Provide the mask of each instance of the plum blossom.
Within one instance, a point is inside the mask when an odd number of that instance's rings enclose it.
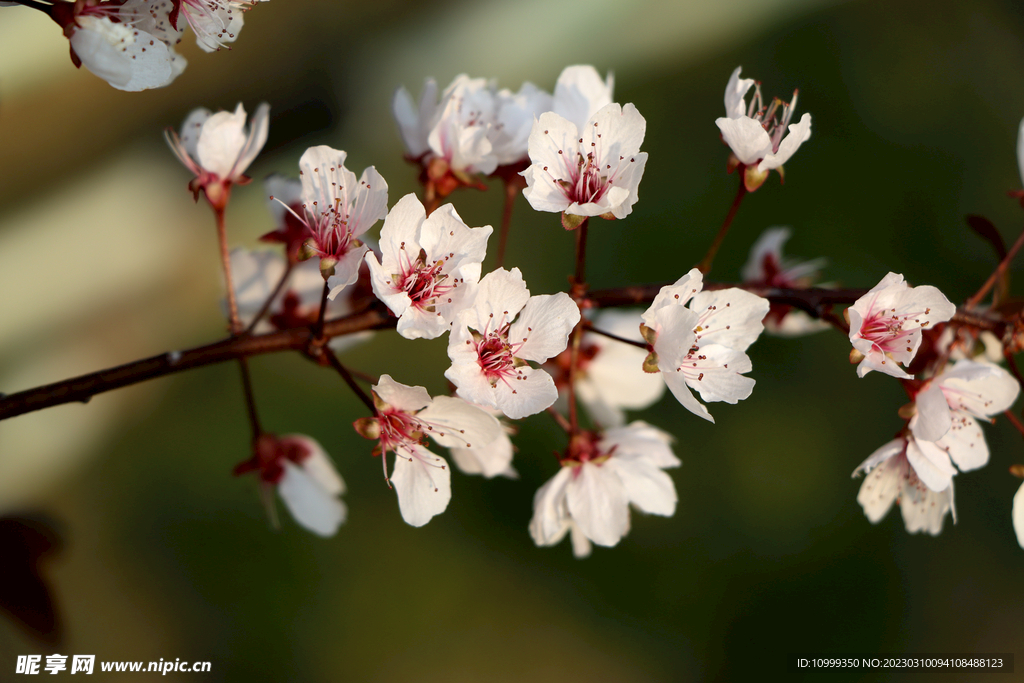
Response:
[[[1024,484],[1022,484],[1013,498],[1012,509],[1012,520],[1018,542],[1024,549]]]
[[[753,245],[748,260],[740,273],[744,285],[780,288],[804,288],[810,286],[826,260],[818,258],[804,263],[784,258],[781,250],[791,233],[787,227],[768,228]],[[786,305],[773,303],[764,321],[765,328],[768,333],[783,337],[795,337],[820,331],[829,328],[828,322],[813,318],[805,312]]]
[[[285,258],[275,251],[257,251],[237,247],[231,251],[231,274],[240,321],[245,328],[249,327],[268,299],[274,293],[287,269]],[[265,316],[254,328],[257,333],[315,324],[318,319],[324,281],[315,262],[308,260],[294,264],[286,284],[277,293]],[[338,318],[352,313],[354,309],[352,295],[357,288],[350,288],[326,304],[325,319]],[[333,337],[328,345],[336,351],[342,351],[371,338],[374,334],[370,331]]]
[[[783,165],[811,135],[811,115],[805,112],[798,123],[789,125],[796,107],[798,91],[794,91],[792,100],[787,103],[776,97],[769,106],[763,105],[759,84],[752,79],[740,79],[741,67],[737,67],[731,75],[725,91],[726,116],[715,119],[723,138],[732,150],[733,157],[730,161],[730,171],[739,164],[743,167],[745,187],[749,191],[755,191],[767,178],[769,170],[776,169],[783,176]],[[748,106],[745,101],[746,94],[752,86],[756,91]],[[780,119],[775,118],[781,106]]]
[[[356,282],[363,257],[369,247],[359,238],[387,213],[388,185],[373,166],[365,168],[358,182],[355,175],[344,166],[346,152],[322,145],[308,148],[299,161],[302,189],[302,212],[293,211],[285,202],[280,202],[306,227],[309,237],[305,244],[306,255],[318,257],[321,275],[330,288],[329,297],[333,299],[344,288]]]
[[[910,420],[909,427],[917,439],[925,441],[938,441],[945,436],[950,442],[949,455],[961,470],[975,469],[987,463],[988,457],[987,445],[976,420],[990,421],[991,417],[1010,408],[1019,394],[1020,387],[1016,379],[1005,370],[995,365],[967,360],[961,360],[926,382],[915,396],[916,413]]]
[[[542,363],[566,349],[568,336],[580,319],[579,308],[566,293],[531,296],[518,268],[508,271],[499,268],[481,279],[472,304],[460,311],[449,338],[448,354],[453,364],[444,374],[457,388],[457,394],[471,403],[498,409],[513,420],[540,412],[554,403],[558,394],[552,377],[545,371],[531,367],[527,361]]]
[[[425,80],[418,105],[404,86],[397,90],[393,99],[392,111],[397,123],[410,160],[420,160],[430,149],[428,138],[441,108],[438,102],[438,86],[434,79],[429,78]]]
[[[480,474],[489,479],[499,476],[511,479],[518,479],[519,475],[512,464],[515,448],[509,436],[516,434],[516,428],[503,417],[501,411],[483,406],[474,406],[497,418],[502,430],[495,440],[481,447],[467,448],[452,447],[449,449],[453,459],[460,470],[466,474]]]
[[[763,329],[762,320],[769,311],[769,303],[766,299],[736,288],[702,292],[702,273],[696,267],[671,286],[663,287],[643,316],[641,331],[651,351],[642,365],[647,372],[660,372],[669,389],[685,408],[705,419],[715,422],[706,407],[693,396],[691,389],[696,390],[705,402],[722,401],[734,404],[750,395],[756,381],[743,375],[752,369],[751,361],[744,351],[757,339]]]
[[[387,215],[381,233],[381,261],[372,252],[366,255],[374,293],[399,317],[397,331],[406,338],[435,338],[449,330],[470,289],[479,281],[487,240],[492,232],[491,225],[471,229],[461,219],[451,204],[444,205],[427,217],[424,207],[413,193],[400,199]]]
[[[514,93],[506,88],[495,93],[496,107],[495,119],[490,130],[489,137],[499,169],[504,166],[510,166],[528,160],[528,142],[534,121],[542,114],[552,109],[553,104],[551,95],[529,82],[524,82],[518,92]]]
[[[213,52],[227,47],[227,43],[234,42],[243,25],[243,12],[260,0],[170,0],[179,6],[178,25],[185,21],[193,30],[196,36],[196,41],[200,48],[207,52]],[[169,0],[150,0],[154,2],[166,2]]]
[[[529,139],[530,166],[523,174],[528,186],[523,194],[536,211],[562,212],[564,225],[568,230],[577,227],[585,217],[625,218],[638,198],[638,187],[643,173],[648,154],[639,151],[645,135],[646,123],[633,104],[620,105],[613,103],[602,108],[580,129],[575,124],[553,112],[543,113],[534,124]]]
[[[339,497],[345,490],[344,483],[325,451],[318,442],[307,436],[297,434],[278,437],[271,434],[263,434],[254,441],[254,455],[234,468],[234,475],[257,472],[265,493],[274,487],[297,523],[310,531],[324,537],[334,535],[339,525],[345,521],[347,509]]]
[[[215,114],[204,108],[199,108],[191,112],[182,125],[180,136],[171,129],[166,130],[167,141],[179,159],[195,176],[189,185],[197,201],[200,191],[204,192],[214,210],[223,211],[227,204],[232,185],[244,185],[251,180],[244,173],[261,150],[267,139],[270,106],[262,102],[257,108],[250,127],[246,127],[246,113],[240,102],[234,112],[219,111]]]
[[[930,459],[942,451],[936,444],[918,441],[909,433],[886,444],[877,450],[854,471],[853,476],[866,475],[857,499],[871,523],[878,523],[888,512],[894,502],[899,502],[905,526],[909,533],[924,531],[935,536],[941,532],[945,515],[950,512],[956,522],[952,476],[956,470],[939,472],[939,468]],[[941,475],[946,483],[940,490],[933,489],[918,475],[923,472],[933,476]]]
[[[861,378],[874,369],[895,377],[906,379],[912,377],[897,365],[909,366],[916,354],[921,342],[922,329],[947,321],[955,314],[957,308],[934,286],[909,287],[902,275],[889,272],[882,281],[847,309],[850,325],[849,337],[854,348],[850,362],[859,362],[857,373]]]
[[[395,456],[390,482],[394,486],[403,519],[412,526],[422,526],[446,509],[451,497],[450,474],[446,461],[425,448],[427,435],[442,446],[469,449],[485,447],[499,438],[502,429],[494,417],[458,398],[442,396],[432,399],[423,387],[412,387],[396,382],[388,375],[382,375],[373,392],[376,416],[357,420],[354,425],[357,432],[366,438],[380,441],[374,452],[380,455],[387,480],[387,454],[392,451]]]
[[[555,545],[570,532],[574,554],[581,558],[590,555],[592,543],[608,547],[614,546],[628,533],[630,525],[629,504],[648,514],[671,516],[676,511],[677,495],[672,480],[663,470],[681,465],[671,449],[672,436],[641,421],[636,421],[627,426],[609,430],[602,434],[587,431],[575,438],[571,454],[562,460],[562,469],[536,492],[534,499],[534,514],[529,526],[532,538],[538,546]]]
[[[617,341],[595,332],[588,332],[583,335],[577,359],[576,384],[576,395],[594,421],[604,427],[620,427],[626,424],[625,410],[639,410],[649,407],[664,395],[665,383],[658,375],[644,372],[642,366],[647,353],[641,348]],[[594,328],[627,339],[644,342],[638,330],[642,319],[639,311],[607,309],[594,316],[592,322]],[[562,400],[567,397],[571,352],[567,349],[545,365],[553,375]]]
[[[606,79],[602,80],[598,71],[592,65],[573,65],[565,68],[558,77],[552,100],[549,110],[572,123],[578,130],[582,130],[598,111],[613,102],[614,78],[610,71]]]
[[[166,86],[182,72],[187,64],[186,60],[175,52],[174,47],[180,38],[181,31],[174,28],[169,17],[171,5],[164,0],[129,0],[118,7],[107,4],[68,4],[69,11],[55,13],[55,19],[64,26],[64,32],[69,38],[73,60],[121,91],[138,91]]]

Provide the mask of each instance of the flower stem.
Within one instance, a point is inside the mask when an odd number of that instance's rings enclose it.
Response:
[[[594,327],[590,321],[584,321],[584,324],[587,330],[619,342],[632,345],[647,350],[647,345],[645,342],[636,340],[628,339]]]
[[[570,431],[570,437],[578,434],[578,415],[575,389],[577,368],[584,324],[581,315],[581,320],[573,330],[571,341],[568,392],[568,404]],[[589,218],[585,218],[577,229],[575,269],[572,287],[572,295],[577,305],[584,299],[587,287],[585,263]]]
[[[574,283],[574,288],[579,287],[586,288],[585,265],[589,218],[585,218],[576,230],[576,253]]]
[[[238,359],[238,363],[241,371],[243,388],[246,401],[247,411],[249,420],[253,434],[253,441],[261,436],[262,431],[256,407],[252,382],[247,359],[243,357]]]
[[[1024,244],[1024,229],[1020,234],[1005,256],[998,265],[994,271],[982,286],[965,304],[965,308],[970,309],[974,308],[987,293],[996,283],[1000,277],[1004,274],[1010,263]]]
[[[697,267],[704,275],[710,271],[712,263],[727,233],[743,199],[747,192],[742,173],[741,172],[738,191],[719,231],[704,257]]]
[[[506,251],[507,241],[515,200],[519,192],[519,187],[513,182],[506,180],[504,184],[505,193],[503,207],[501,229],[497,252],[495,268],[501,268],[503,264]]]
[[[272,293],[266,300],[244,333],[247,334],[252,334],[255,328],[258,323],[268,311],[275,300],[281,292],[287,282],[294,265],[290,261]]]
[[[229,329],[232,335],[237,334],[241,328],[238,313],[237,303],[231,275],[230,256],[227,239],[224,212],[223,208],[216,208],[215,212],[222,265],[225,277],[229,312]]]
[[[342,377],[345,382],[368,408],[372,414],[376,415],[376,407],[372,399],[358,384],[352,375],[348,370],[340,361],[337,356],[331,348],[324,346],[323,353],[331,365]]]
[[[330,292],[330,287],[326,281],[323,288],[320,305],[319,312],[314,332],[314,339],[318,339],[322,337],[329,292]]]
[[[549,406],[546,410],[555,420],[562,429],[568,433],[571,433],[571,425],[561,413],[552,406]]]

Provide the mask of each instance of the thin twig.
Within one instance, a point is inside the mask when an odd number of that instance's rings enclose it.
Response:
[[[224,209],[215,209],[215,213],[222,266],[225,276],[229,313],[229,329],[232,334],[237,334],[241,329],[236,298],[231,274],[230,257],[226,231]]]
[[[283,274],[272,293],[266,300],[259,311],[245,331],[246,334],[252,334],[256,326],[263,317],[269,310],[274,301],[282,291],[292,271],[294,264],[289,261]]]
[[[323,334],[323,329],[330,288],[327,282],[325,281],[322,293],[317,321],[314,330],[314,338],[317,339],[321,338]]]
[[[985,295],[995,284],[1009,266],[1010,263],[1024,244],[1024,229],[993,272],[982,286],[965,304],[965,308],[969,310],[975,307]]]
[[[562,429],[568,433],[572,432],[571,426],[568,420],[557,410],[553,406],[549,406],[546,410],[556,421]]]
[[[241,371],[243,388],[246,401],[247,411],[253,434],[254,441],[261,436],[262,431],[256,407],[253,388],[247,359],[243,357],[238,359],[238,361]]]
[[[589,331],[606,337],[619,342],[632,345],[646,350],[648,345],[644,342],[625,338],[617,335],[597,328],[588,320],[584,320],[584,326]]]
[[[505,194],[503,208],[498,247],[497,251],[495,268],[501,268],[503,264],[506,251],[507,241],[515,200],[519,192],[519,187],[513,181],[505,180],[504,185]]]
[[[738,191],[718,233],[704,257],[697,267],[702,273],[706,274],[710,271],[713,261],[727,234],[735,216],[743,199],[747,193],[742,173],[740,179]]]
[[[351,374],[340,361],[334,351],[328,347],[324,347],[322,351],[332,367],[341,375],[343,379],[374,415],[376,414],[376,407],[371,397],[360,387]]]
[[[1020,433],[1024,436],[1024,426],[1012,411],[1012,410],[1007,409],[1003,414]]]

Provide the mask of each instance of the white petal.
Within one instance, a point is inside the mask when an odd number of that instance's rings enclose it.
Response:
[[[572,469],[564,466],[554,477],[547,482],[534,494],[534,512],[529,525],[529,531],[536,545],[541,546],[549,546],[558,543],[565,535],[569,529],[570,523],[566,501],[566,488],[572,476]]]
[[[667,306],[683,306],[696,294],[701,291],[703,285],[701,272],[697,269],[693,268],[673,284],[662,288],[656,296],[651,305],[642,316],[644,323],[649,327],[657,329],[657,324],[656,312]]]
[[[737,288],[730,288],[724,290],[704,291],[694,296],[690,308],[700,316],[699,327],[696,344],[702,347],[711,344],[719,344],[743,353],[754,342],[764,329],[762,321],[767,314],[770,306],[768,300],[756,295]]]
[[[790,229],[783,227],[778,227],[765,230],[751,248],[748,260],[741,271],[741,277],[744,282],[760,282],[766,280],[765,263],[766,258],[770,258],[780,268],[782,263],[782,247],[791,235]]]
[[[739,77],[742,67],[737,67],[732,73],[726,87],[724,100],[725,102],[726,116],[730,118],[737,118],[745,116],[747,108],[744,100],[747,92],[755,83],[755,79],[740,79]]]
[[[1019,544],[1024,548],[1024,484],[1022,484],[1013,498],[1012,509],[1012,519],[1014,528],[1017,538]]]
[[[230,255],[231,274],[239,316],[243,326],[247,327],[273,292],[285,271],[286,265],[284,258],[278,251],[254,251],[243,248],[234,248]],[[283,297],[283,291],[277,300]]]
[[[952,422],[949,406],[938,382],[932,381],[925,390],[919,392],[915,398],[916,412],[909,425],[916,439],[927,441],[936,441],[948,432]]]
[[[388,198],[388,186],[385,180],[373,166],[365,168],[354,191],[349,193],[348,222],[348,230],[352,235],[357,237],[363,234],[379,220],[384,219],[388,212],[387,204]]]
[[[410,193],[404,196],[395,204],[387,215],[381,230],[380,244],[383,268],[389,275],[401,273],[403,269],[403,264],[416,258],[420,249],[418,238],[420,227],[426,218],[425,209],[415,194]]]
[[[871,472],[875,467],[896,455],[900,454],[904,450],[906,442],[904,438],[897,438],[885,444],[870,455],[852,474],[853,477]]]
[[[481,474],[488,479],[497,476],[503,476],[514,479],[518,478],[518,474],[511,464],[514,454],[514,447],[508,435],[503,431],[499,437],[490,443],[483,446],[475,446],[471,448],[451,448],[450,452],[460,470],[467,474]]]
[[[600,446],[603,452],[609,452],[614,446],[616,459],[645,461],[654,466],[663,469],[681,466],[681,462],[674,454],[671,449],[674,438],[669,434],[641,420],[637,420],[624,427],[606,430]]]
[[[501,268],[489,273],[480,280],[479,287],[472,307],[460,313],[459,319],[483,334],[485,326],[491,331],[510,321],[520,312],[530,299],[529,291],[518,268],[514,268],[510,271]]]
[[[566,498],[570,514],[583,533],[594,543],[604,546],[614,546],[629,530],[628,494],[619,476],[613,471],[597,465],[586,463],[577,468],[567,487]]]
[[[337,497],[322,487],[317,481],[301,468],[289,461],[284,462],[285,473],[278,485],[278,492],[292,516],[300,525],[321,536],[328,537],[336,533],[338,526],[345,521],[346,507]]]
[[[615,454],[604,463],[604,467],[609,468],[617,474],[624,486],[630,502],[643,512],[665,516],[670,516],[674,514],[678,498],[671,477],[656,466],[644,460],[619,458]]]
[[[981,428],[975,419],[964,413],[958,411],[953,413],[952,425],[948,432],[936,443],[939,447],[946,450],[950,458],[962,472],[979,468],[987,464],[989,457],[989,451]]]
[[[239,152],[237,160],[232,170],[231,175],[236,178],[245,172],[262,149],[266,142],[268,136],[269,122],[269,104],[264,102],[259,104],[253,116],[250,128],[243,147]]]
[[[200,107],[191,111],[182,124],[180,130],[180,140],[186,152],[190,158],[196,162],[199,162],[197,148],[202,128],[206,121],[212,116],[212,112],[208,109]]]
[[[510,329],[508,341],[512,344],[522,344],[514,355],[527,360],[542,363],[564,351],[566,347],[569,335],[580,320],[580,312],[576,303],[563,291],[554,295],[540,295],[531,297]]]
[[[578,391],[581,401],[599,401],[611,406],[637,410],[646,408],[661,398],[664,392],[665,385],[657,373],[647,373],[642,370],[642,363],[647,354],[644,349],[615,341],[594,333],[586,333],[583,342],[585,346],[597,346],[597,352],[585,370],[583,379],[592,387],[591,399],[584,398],[582,391]],[[639,312],[609,309],[596,316],[593,321],[596,328],[627,339],[642,341],[639,331],[641,319]],[[616,426],[608,423],[604,426]]]
[[[399,410],[410,413],[420,410],[430,405],[431,399],[425,388],[417,386],[413,387],[396,382],[389,375],[385,374],[380,377],[378,384],[373,387],[373,391],[381,400]]]
[[[580,529],[578,525],[570,521],[570,536],[574,557],[581,559],[588,557],[592,551],[592,545],[590,541]]]
[[[116,48],[106,39],[99,19],[87,17],[95,26],[95,30],[89,23],[75,30],[70,37],[70,45],[85,67],[92,73],[116,87],[122,88],[128,84],[132,76],[132,66],[129,59],[123,51]]]
[[[918,477],[930,490],[937,492],[941,492],[947,489],[956,473],[956,469],[952,464],[946,451],[933,442],[921,441],[911,438],[907,445],[907,458]]]
[[[451,498],[450,471],[445,460],[420,447],[413,449],[400,447],[395,454],[395,460],[391,480],[398,497],[400,511],[405,522],[413,526],[420,527],[445,510]]]
[[[963,411],[981,418],[986,418],[1009,409],[1015,401],[1020,391],[1019,383],[1012,375],[999,366],[967,360],[961,360],[956,363],[953,368],[943,373],[938,380],[945,398],[949,403],[950,409]]]
[[[483,410],[468,403],[463,399],[444,396],[439,396],[432,400],[432,404],[417,414],[417,420],[433,427],[427,434],[438,443],[449,448],[481,449],[496,441],[503,433],[503,429],[496,418]]]
[[[900,456],[904,447],[904,440],[897,439],[880,448],[867,459],[854,473],[867,472],[858,494],[857,499],[869,521],[877,524],[888,512],[899,493],[899,482],[907,466],[905,459]]]
[[[452,204],[445,204],[432,213],[421,226],[419,242],[431,262],[441,260],[445,261],[443,272],[449,273],[469,263],[481,263],[485,257],[487,241],[494,229],[490,226],[471,228],[462,221]]]
[[[210,116],[203,126],[197,146],[198,161],[203,168],[223,179],[229,178],[242,150],[246,145],[247,137],[244,130],[246,113],[240,102],[234,112],[221,111]]]
[[[612,73],[608,75],[607,80],[602,81],[598,72],[593,66],[586,65],[567,66],[561,73],[556,83],[552,108],[556,113],[572,122],[577,128],[581,128],[597,111],[612,102],[613,80]]]
[[[921,484],[911,475],[910,480],[901,486],[900,497],[901,510],[906,528],[909,533],[915,533],[919,531],[925,531],[934,536],[941,532],[946,513],[952,511],[955,523],[956,517],[953,496],[953,483],[951,479],[947,488],[940,492],[936,492]]]
[[[745,116],[737,119],[723,117],[716,120],[716,124],[720,129],[723,139],[730,147],[738,159],[744,164],[750,165],[771,153],[772,147],[771,139],[760,123]]]
[[[299,161],[300,174],[303,190],[302,197],[307,210],[320,213],[330,210],[336,206],[335,199],[339,193],[339,188],[345,188],[349,183],[349,177],[354,183],[354,175],[343,166],[348,154],[344,151],[335,149],[325,145],[318,145],[306,149]]]
[[[793,155],[802,143],[809,139],[811,132],[811,117],[810,113],[804,113],[799,123],[790,125],[786,136],[782,139],[777,152],[767,154],[759,165],[757,170],[762,172],[780,167]]]
[[[375,295],[397,316],[402,317],[411,305],[411,299],[405,291],[394,285],[393,274],[385,270],[378,261],[376,255],[371,251],[367,251],[364,258],[368,266],[371,278],[371,286]]]
[[[518,419],[541,412],[554,403],[558,396],[557,389],[551,376],[545,371],[524,366],[520,371],[521,380],[514,380],[509,383],[499,382],[491,390],[494,396],[493,404],[511,419]],[[479,401],[474,397],[464,394],[461,385],[458,394],[474,402],[492,406],[492,403]]]
[[[328,298],[332,300],[336,298],[342,290],[358,281],[360,267],[369,248],[364,244],[360,246],[349,249],[335,265],[335,274],[328,278],[327,283],[329,289]]]
[[[663,369],[661,373],[667,386],[673,395],[680,403],[685,408],[694,414],[707,420],[714,423],[714,420],[705,406],[696,399],[691,392],[681,373],[677,373],[673,371],[666,371]]]
[[[301,435],[285,435],[282,440],[290,438],[301,440],[308,449],[309,455],[299,464],[305,473],[316,482],[319,486],[332,495],[341,495],[346,491],[344,482],[331,460],[319,443],[312,439]]]
[[[573,171],[569,164],[575,164],[579,147],[577,126],[553,112],[546,112],[534,123],[528,141],[528,153],[533,165],[523,174],[528,186],[523,194],[536,211],[564,211],[571,203],[557,181],[571,181]]]

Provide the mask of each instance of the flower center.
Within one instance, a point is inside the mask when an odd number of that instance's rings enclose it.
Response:
[[[432,306],[438,298],[446,294],[458,284],[450,281],[449,274],[442,272],[445,263],[442,259],[428,265],[425,251],[421,249],[416,261],[407,264],[403,269],[403,273],[395,278],[398,289],[405,291],[412,301],[412,305],[418,308],[433,311]]]

